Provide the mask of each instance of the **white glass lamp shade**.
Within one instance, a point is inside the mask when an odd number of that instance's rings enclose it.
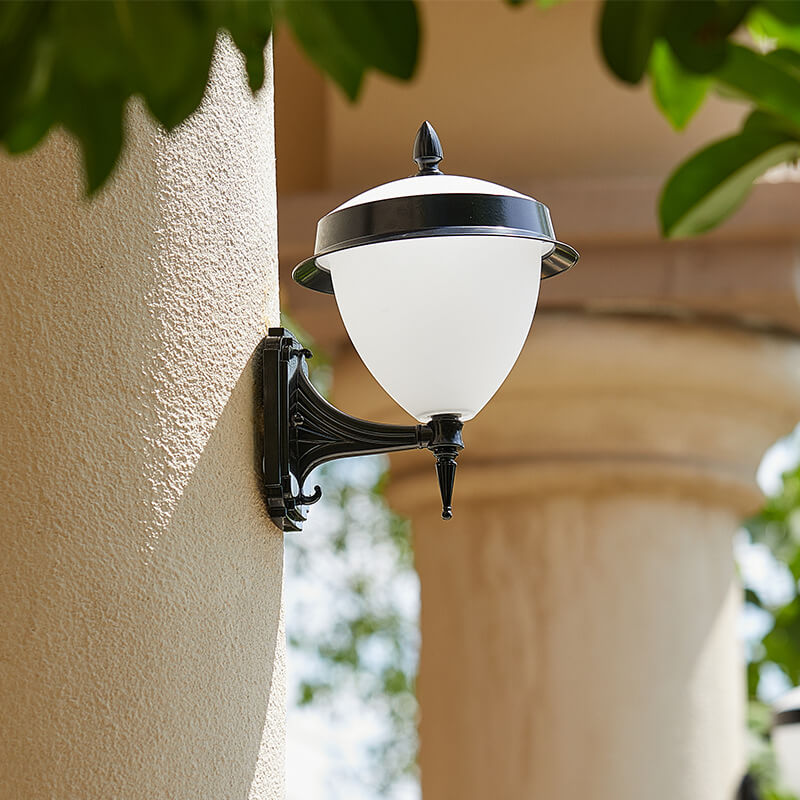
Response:
[[[532,199],[521,193],[502,185],[480,179],[464,176],[444,174],[422,175],[395,180],[369,189],[355,196],[336,208],[335,211],[370,202],[392,198],[434,194],[478,194],[515,197]]]
[[[330,271],[334,292],[345,327],[361,359],[389,395],[414,418],[425,423],[438,414],[458,414],[463,421],[473,418],[497,391],[516,361],[530,329],[538,297],[542,256],[553,248],[551,243],[532,239],[487,235],[423,237],[361,245],[318,258],[320,266]]]

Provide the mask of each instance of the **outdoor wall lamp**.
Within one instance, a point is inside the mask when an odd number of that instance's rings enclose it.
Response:
[[[425,121],[416,135],[413,157],[419,168],[418,175],[377,186],[344,203],[318,221],[314,255],[294,268],[293,280],[315,291],[334,294],[349,337],[368,369],[392,398],[422,424],[411,426],[386,425],[353,418],[330,405],[309,382],[305,360],[312,355],[284,328],[271,328],[263,349],[264,444],[263,473],[270,518],[283,530],[300,530],[309,506],[322,496],[318,485],[310,495],[304,493],[304,481],[318,464],[344,457],[428,447],[434,453],[445,519],[452,517],[452,494],[463,423],[476,415],[500,387],[517,359],[532,324],[541,279],[568,270],[580,258],[573,248],[556,240],[547,207],[532,198],[496,184],[472,178],[444,175],[438,167],[443,151],[433,127]]]
[[[787,691],[773,706],[773,721],[771,735],[780,781],[784,788],[794,795],[800,794],[800,687]]]

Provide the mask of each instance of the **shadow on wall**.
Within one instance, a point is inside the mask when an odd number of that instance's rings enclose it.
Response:
[[[144,634],[156,669],[161,664],[170,675],[150,701],[162,708],[163,724],[151,739],[152,761],[162,758],[173,774],[152,788],[152,794],[180,798],[217,797],[265,797],[264,786],[273,786],[280,776],[262,774],[258,755],[263,744],[282,743],[283,730],[269,730],[270,716],[283,720],[283,676],[273,683],[277,646],[283,635],[281,615],[282,539],[264,514],[257,473],[252,469],[253,367],[252,359],[239,379],[152,555],[144,583],[150,587],[154,616],[152,627]],[[160,662],[159,654],[168,651],[174,667]],[[282,643],[277,657],[278,671],[283,669]]]
[[[144,560],[136,536],[98,525],[84,531],[57,529],[42,519],[38,528],[20,531],[38,545],[19,549],[13,573],[34,573],[19,581],[6,664],[12,699],[5,716],[8,759],[3,782],[10,796],[49,797],[54,793],[91,799],[100,797],[196,799],[201,797],[260,798],[271,796],[283,780],[276,770],[274,748],[283,746],[282,541],[263,512],[257,477],[252,468],[252,370],[249,364],[239,379],[157,542]],[[271,759],[258,758],[265,745],[273,750]],[[68,520],[76,510],[62,507]]]

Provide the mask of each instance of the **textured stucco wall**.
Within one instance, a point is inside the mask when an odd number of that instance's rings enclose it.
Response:
[[[91,203],[82,199],[79,162],[72,142],[57,134],[26,158],[0,159],[0,323],[3,339],[0,480],[4,489],[0,597],[4,636],[0,674],[3,713],[0,794],[9,798],[258,798],[278,798],[283,794],[284,656],[281,616],[282,538],[264,516],[254,466],[252,355],[267,325],[278,320],[273,127],[271,79],[255,101],[247,91],[240,61],[226,41],[221,43],[202,110],[171,135],[158,130],[138,103],[129,108],[128,147],[113,182]]]

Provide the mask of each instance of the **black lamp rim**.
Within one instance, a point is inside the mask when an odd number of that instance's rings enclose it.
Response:
[[[566,270],[578,260],[578,254],[573,248],[556,240],[548,208],[542,203],[525,195],[444,192],[439,193],[396,196],[337,208],[318,221],[314,255],[297,266],[293,272],[293,278],[302,285],[325,293],[334,293],[329,272],[319,261],[320,257],[363,245],[412,239],[445,236],[503,236],[538,240],[552,245],[542,260],[542,277],[550,277]]]
[[[347,242],[315,254],[296,265],[292,272],[292,277],[298,284],[321,293],[334,294],[330,271],[319,263],[319,258],[348,249],[369,244],[418,238],[445,236],[484,236],[488,235],[539,240],[554,245],[549,253],[542,258],[541,270],[541,279],[549,278],[567,271],[579,260],[579,253],[568,244],[524,230],[486,226],[465,226],[460,228],[456,227],[421,230],[390,236],[377,235]]]
[[[347,245],[355,241],[375,236],[394,238],[424,230],[459,228],[498,228],[518,230],[551,240],[556,239],[548,208],[542,203],[528,196],[478,193],[444,192],[390,197],[337,208],[320,219],[317,225],[315,248],[316,256]]]
[[[788,725],[793,725],[800,724],[800,708],[790,708],[775,712],[773,716],[773,727]]]

